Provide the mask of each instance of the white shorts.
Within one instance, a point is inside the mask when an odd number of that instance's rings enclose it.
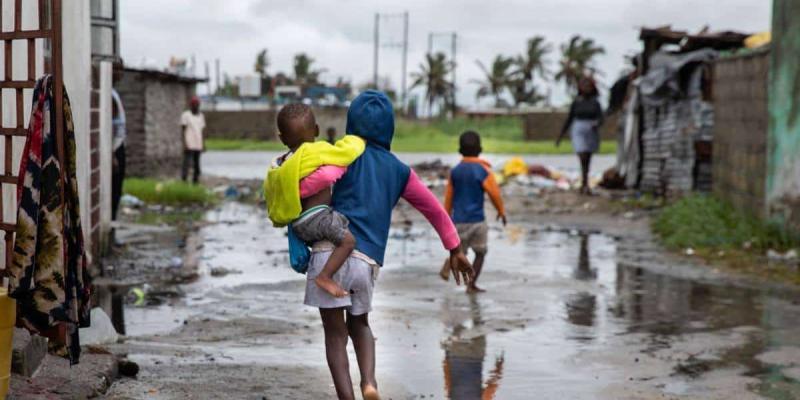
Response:
[[[351,295],[341,298],[334,297],[324,290],[317,286],[314,280],[320,273],[331,254],[331,251],[314,251],[311,255],[307,272],[307,280],[304,304],[318,308],[337,308],[344,307],[349,314],[356,315],[366,314],[372,310],[372,298],[377,265],[371,265],[363,259],[351,255],[337,272],[333,276],[333,280],[339,284],[344,290],[348,291]]]

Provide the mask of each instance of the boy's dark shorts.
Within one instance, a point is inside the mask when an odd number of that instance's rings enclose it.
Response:
[[[332,243],[336,246],[340,245],[345,235],[348,231],[349,221],[343,214],[337,212],[330,207],[327,206],[303,215],[291,224],[297,237],[308,244],[313,244],[319,242],[327,241]]]
[[[472,249],[477,254],[485,254],[488,250],[488,224],[483,220],[482,222],[472,223],[459,223],[455,224],[461,243],[461,250],[466,254],[468,249]]]

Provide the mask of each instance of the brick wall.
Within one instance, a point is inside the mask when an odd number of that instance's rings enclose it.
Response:
[[[91,240],[92,252],[94,256],[98,256],[101,252],[101,245],[103,241],[101,236],[100,221],[100,158],[99,150],[100,136],[100,72],[97,65],[93,65],[91,70],[92,80],[91,78],[92,85],[90,97],[90,125],[89,136],[90,148],[89,152],[90,156],[90,203],[89,207],[90,213],[90,225],[89,229]]]
[[[207,138],[239,139],[266,140],[275,140],[277,136],[276,118],[277,110],[259,110],[257,111],[204,111],[207,127],[204,133]],[[314,113],[323,137],[328,127],[334,126],[340,135],[344,132],[346,121],[346,108],[315,108]]]
[[[715,195],[730,202],[739,209],[750,210],[760,216],[764,216],[765,209],[768,120],[768,111],[767,107],[768,91],[769,52],[763,51],[745,55],[720,59],[714,63],[713,83],[715,118],[714,122],[713,189]]]
[[[127,132],[126,147],[126,175],[131,176],[179,177],[183,154],[180,121],[180,115],[186,109],[189,99],[194,92],[194,84],[173,80],[160,79],[146,72],[125,70],[115,87],[121,97],[126,113],[126,128]]]

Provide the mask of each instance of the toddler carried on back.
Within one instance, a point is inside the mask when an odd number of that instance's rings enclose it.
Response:
[[[264,185],[264,191],[269,217],[276,227],[289,225],[290,240],[296,238],[308,245],[328,241],[335,247],[320,273],[315,279],[316,285],[334,297],[346,297],[348,293],[332,277],[345,262],[355,246],[355,239],[348,229],[349,222],[345,216],[333,210],[329,205],[331,201],[331,184],[346,172],[346,168],[363,153],[365,146],[363,139],[349,134],[334,144],[314,141],[320,132],[311,108],[302,104],[288,104],[278,113],[277,122],[280,139],[290,150],[271,162]],[[303,265],[292,265],[301,272],[305,272]],[[292,264],[303,264],[302,260]]]

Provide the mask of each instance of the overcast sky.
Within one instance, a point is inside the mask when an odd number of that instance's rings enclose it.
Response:
[[[476,84],[469,82],[482,76],[474,60],[482,60],[487,66],[496,54],[514,55],[523,51],[527,38],[537,35],[545,36],[555,50],[573,34],[580,34],[594,39],[605,47],[607,53],[598,59],[602,83],[610,85],[624,66],[624,56],[640,49],[637,39],[638,27],[670,24],[675,28],[695,31],[708,24],[713,30],[738,30],[752,32],[770,30],[771,0],[418,0],[413,1],[357,0],[137,0],[121,2],[121,51],[126,65],[141,66],[143,62],[164,67],[171,56],[196,57],[202,75],[204,62],[220,58],[223,71],[233,76],[252,72],[256,52],[263,47],[268,49],[270,61],[269,72],[283,71],[290,74],[293,55],[304,51],[317,61],[315,66],[328,69],[322,79],[333,83],[337,77],[344,77],[358,86],[370,80],[372,75],[374,13],[410,13],[408,72],[417,71],[427,49],[428,32],[458,32],[457,68],[458,99],[463,106],[474,107]],[[395,88],[400,88],[401,60],[399,48],[381,48],[379,74],[390,78]],[[382,20],[381,35],[385,42],[398,42],[402,37],[402,26],[399,19]],[[560,104],[566,100],[562,84],[550,83],[553,103]],[[448,38],[437,37],[433,49],[450,51]],[[550,55],[550,65],[555,70],[557,51]]]

